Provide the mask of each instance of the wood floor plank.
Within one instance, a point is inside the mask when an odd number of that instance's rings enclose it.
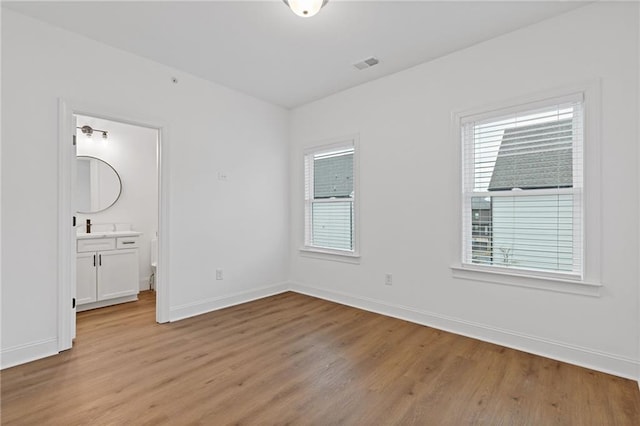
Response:
[[[78,313],[77,336],[73,349],[49,358],[1,371],[1,424],[14,425],[265,425],[275,424],[322,425],[640,425],[640,393],[635,382],[491,344],[294,293],[287,293],[168,324],[155,324],[155,293],[143,292],[138,302]]]

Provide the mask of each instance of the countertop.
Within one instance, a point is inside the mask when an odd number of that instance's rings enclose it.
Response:
[[[123,237],[131,237],[138,236],[142,235],[142,232],[134,231],[108,231],[106,232],[101,232],[81,233],[77,233],[77,239],[93,239],[102,238]]]

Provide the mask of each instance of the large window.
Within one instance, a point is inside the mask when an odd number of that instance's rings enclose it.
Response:
[[[582,94],[462,118],[460,125],[463,151],[463,264],[496,269],[515,269],[582,276],[583,266],[582,209],[583,107]]]
[[[355,235],[355,180],[354,176],[355,164],[355,144],[351,141],[347,143],[322,147],[305,152],[305,248],[334,253],[352,255],[356,252]]]

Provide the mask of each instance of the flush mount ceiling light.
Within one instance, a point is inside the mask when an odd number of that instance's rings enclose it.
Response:
[[[87,125],[85,125],[81,127],[77,127],[78,130],[79,128],[86,137],[90,137],[92,136],[94,131],[101,132],[102,132],[102,138],[106,140],[108,136],[108,132],[103,130],[95,129]]]
[[[328,0],[283,0],[286,5],[297,15],[303,17],[309,17],[313,16],[319,12],[321,8],[327,4]]]

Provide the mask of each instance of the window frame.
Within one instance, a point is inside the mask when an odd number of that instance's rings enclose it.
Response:
[[[454,219],[458,237],[452,252],[452,261],[451,268],[454,278],[499,284],[520,286],[562,292],[598,296],[601,285],[600,266],[601,217],[600,190],[600,81],[598,80],[546,91],[484,106],[462,111],[454,111],[451,116],[451,132],[456,154],[455,180],[460,196],[456,199]],[[572,189],[571,193],[577,193],[582,216],[581,227],[581,256],[582,270],[580,274],[521,268],[507,268],[499,266],[474,264],[465,262],[464,254],[465,246],[464,217],[466,177],[464,168],[466,163],[462,128],[466,122],[495,117],[512,112],[526,111],[553,104],[557,101],[577,96],[582,98],[583,129],[582,148],[582,171],[579,188]],[[547,190],[538,190],[533,192],[543,193]]]
[[[303,209],[304,213],[303,228],[303,240],[299,251],[305,255],[328,260],[334,260],[352,263],[357,262],[360,256],[359,250],[359,138],[356,134],[312,145],[304,149],[302,157],[303,173]],[[320,203],[335,202],[335,199],[326,199],[315,200],[312,196],[308,198],[307,165],[308,157],[327,152],[340,150],[341,149],[353,149],[353,196],[347,199],[352,203],[353,215],[353,223],[352,250],[317,246],[312,244],[312,208],[314,203]],[[308,177],[313,181],[314,177],[313,171]],[[313,182],[311,183],[310,193],[313,194]]]

